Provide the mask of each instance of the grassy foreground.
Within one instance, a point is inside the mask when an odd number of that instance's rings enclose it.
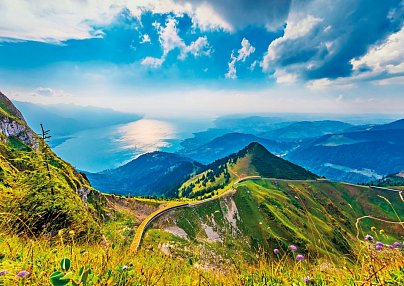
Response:
[[[230,263],[218,269],[206,269],[199,265],[197,256],[193,259],[174,258],[147,247],[135,254],[128,251],[128,245],[124,242],[116,245],[106,241],[100,244],[86,243],[75,244],[74,233],[69,233],[70,238],[56,240],[44,237],[32,239],[3,234],[0,237],[0,285],[51,285],[50,280],[52,273],[59,271],[59,276],[67,279],[54,280],[53,285],[307,285],[404,285],[404,256],[401,248],[391,249],[385,246],[380,250],[376,250],[375,244],[371,242],[358,242],[356,250],[356,259],[350,261],[342,256],[338,264],[325,260],[310,260],[308,254],[303,261],[296,260],[296,254],[292,251],[281,252],[277,255],[273,254],[267,257],[257,255],[257,262],[252,264],[245,262],[241,256],[235,255]],[[61,264],[63,257],[67,259]],[[85,282],[80,284],[84,277]]]

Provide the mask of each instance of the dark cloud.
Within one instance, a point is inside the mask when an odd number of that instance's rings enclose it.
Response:
[[[353,68],[350,61],[366,54],[370,47],[381,43],[390,35],[400,30],[403,24],[403,5],[401,0],[393,0],[373,1],[369,0],[351,1],[341,0],[327,1],[320,0],[313,1],[301,11],[294,6],[290,12],[288,23],[294,22],[294,31],[301,29],[305,19],[310,16],[316,18],[316,22],[311,22],[312,26],[299,36],[285,34],[284,38],[276,41],[269,48],[269,56],[264,57],[264,68],[271,70],[282,69],[288,73],[296,74],[301,78],[310,80],[324,78],[334,79],[340,77],[346,77],[352,75]]]
[[[235,29],[243,28],[250,25],[254,25],[265,26],[269,29],[273,30],[281,28],[287,18],[290,8],[292,0],[207,0],[203,1],[197,0],[176,0],[182,3],[187,2],[196,7],[207,4],[213,8],[216,13]]]

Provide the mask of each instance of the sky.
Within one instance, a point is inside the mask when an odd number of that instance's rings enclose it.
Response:
[[[368,113],[404,115],[404,0],[359,0],[355,1],[337,0],[166,0],[162,1],[154,0],[58,0],[0,0],[0,90],[13,99],[45,104],[62,103],[108,107],[127,112],[133,112],[150,117],[213,117],[227,114],[284,112],[361,114]]]

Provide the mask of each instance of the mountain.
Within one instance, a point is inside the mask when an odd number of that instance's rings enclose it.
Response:
[[[281,143],[273,140],[264,139],[251,134],[235,133],[229,133],[222,136],[220,136],[205,144],[194,149],[184,149],[179,151],[180,154],[193,159],[204,164],[208,164],[214,161],[227,156],[240,150],[249,144],[253,142],[259,143],[272,152],[272,153],[280,155],[297,146],[297,144],[286,142]]]
[[[310,142],[309,144],[303,145],[287,155],[288,159],[320,175],[334,180],[354,182],[367,182],[381,178],[386,175],[399,172],[403,169],[404,163],[404,127],[403,120],[399,120],[388,124],[373,126],[361,131],[327,135],[321,137]]]
[[[140,119],[141,117],[135,114],[118,112],[111,109],[88,106],[82,106],[62,104],[47,105],[35,104],[27,102],[14,101],[14,103],[19,110],[23,113],[28,123],[36,132],[40,132],[40,124],[42,123],[46,128],[51,130],[53,136],[50,141],[50,145],[54,147],[73,136],[77,132],[84,130],[104,127],[132,122]]]
[[[325,120],[323,121],[307,121],[295,122],[288,125],[284,127],[265,132],[259,135],[262,137],[279,141],[298,141],[303,139],[319,137],[328,134],[341,133],[348,129],[353,127],[353,125],[344,122],[338,121]]]
[[[75,231],[78,239],[88,239],[91,232],[91,239],[100,239],[100,233],[99,220],[103,201],[99,193],[94,190],[86,179],[70,165],[55,155],[49,147],[35,133],[27,124],[21,113],[5,95],[0,92],[0,212],[5,215],[0,216],[0,225],[5,229],[20,233],[39,235],[45,232],[56,234],[60,229],[69,228]]]
[[[198,174],[183,184],[179,191],[179,195],[186,197],[211,196],[213,192],[227,189],[231,187],[232,183],[236,182],[238,179],[250,176],[256,176],[281,179],[293,179],[298,180],[317,179],[317,176],[301,167],[276,156],[269,152],[265,147],[258,143],[253,142],[237,153],[231,155],[207,165],[204,171]]]
[[[388,175],[376,181],[371,182],[368,184],[374,186],[387,187],[395,187],[397,186],[404,187],[404,171],[394,174]]]
[[[186,180],[193,174],[202,168],[202,165],[187,158],[175,154],[163,152],[147,153],[118,168],[112,170],[108,170],[98,173],[86,173],[89,180],[94,187],[103,192],[136,196],[153,196],[176,197],[178,188],[182,182]]]

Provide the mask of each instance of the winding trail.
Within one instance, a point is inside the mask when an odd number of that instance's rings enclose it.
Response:
[[[360,240],[359,235],[359,223],[362,219],[366,218],[370,218],[379,221],[392,224],[398,224],[404,227],[404,223],[402,222],[390,221],[386,220],[371,216],[372,215],[367,215],[360,217],[356,219],[356,221],[355,225],[357,233],[356,236],[357,239]]]
[[[193,207],[207,203],[230,195],[234,195],[236,192],[235,186],[240,183],[250,180],[257,180],[268,179],[273,181],[298,182],[335,182],[327,179],[307,180],[294,180],[271,178],[266,178],[258,176],[248,176],[246,177],[240,178],[235,182],[233,184],[232,188],[215,197],[203,200],[197,201],[176,202],[157,210],[144,219],[137,229],[132,243],[130,247],[130,252],[137,252],[141,245],[142,239],[148,227],[155,219],[168,212],[175,209],[186,207]],[[357,237],[359,240],[359,221],[365,218],[370,218],[388,223],[400,224],[403,225],[403,222],[394,222],[381,219],[377,218],[368,215],[357,218],[355,225],[357,230]],[[364,187],[368,187],[376,189],[391,191],[398,193],[402,201],[404,201],[401,190],[398,190],[380,187],[370,186],[361,186]],[[350,184],[350,183],[338,182],[357,187],[361,185]]]
[[[142,239],[147,228],[155,219],[168,212],[175,209],[186,207],[193,207],[207,203],[221,198],[235,194],[236,191],[233,187],[217,196],[207,199],[194,202],[186,202],[174,203],[157,210],[151,214],[141,223],[137,229],[132,243],[130,247],[130,252],[137,252],[140,247]],[[239,183],[239,180],[232,185]]]

